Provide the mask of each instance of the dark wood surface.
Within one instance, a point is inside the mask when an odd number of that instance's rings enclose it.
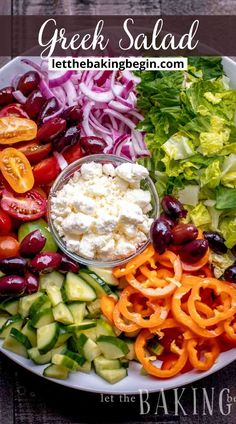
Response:
[[[163,415],[163,407],[156,412],[158,394],[153,394],[149,396],[150,414],[140,415],[140,397],[128,398],[125,404],[117,396],[105,403],[99,395],[67,389],[37,377],[18,366],[0,353],[0,424],[44,424],[121,423],[139,423],[200,424],[235,424],[236,420],[236,375],[235,363],[191,386],[186,386],[181,399],[181,404],[184,409],[175,410],[174,391],[166,392],[166,400],[167,414]],[[0,14],[27,14],[31,15],[38,14],[128,14],[236,14],[236,0],[96,0],[0,0]],[[203,390],[207,393],[210,399],[213,392],[213,411],[211,415],[203,403]],[[232,403],[229,415],[224,415],[227,411],[226,391],[235,398],[235,402]],[[197,394],[197,401],[196,414],[193,414],[193,396],[195,390]],[[0,65],[6,62],[11,58],[1,58]],[[222,393],[222,405],[219,401]],[[179,396],[183,389],[179,389]],[[221,405],[224,411],[219,410]]]

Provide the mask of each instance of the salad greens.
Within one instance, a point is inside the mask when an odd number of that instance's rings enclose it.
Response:
[[[186,205],[192,222],[203,229],[217,230],[221,231],[226,239],[226,245],[231,248],[236,242],[236,123],[235,119],[236,103],[236,91],[229,88],[229,80],[224,74],[220,57],[190,57],[188,64],[188,71],[145,71],[137,73],[141,80],[137,87],[139,95],[138,106],[146,117],[138,125],[138,130],[147,132],[145,140],[151,154],[150,158],[141,159],[142,163],[149,169],[150,174],[156,183],[156,187],[159,195],[172,194],[178,197],[180,201]]]

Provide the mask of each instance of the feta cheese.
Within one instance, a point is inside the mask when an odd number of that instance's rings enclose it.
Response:
[[[103,172],[102,164],[95,162],[90,162],[82,165],[80,171],[83,178],[83,179],[88,180],[93,179],[96,177],[101,177]]]
[[[67,232],[78,235],[86,233],[89,229],[94,221],[93,218],[85,214],[79,213],[75,213],[71,212],[65,219],[62,223],[62,227],[65,232]]]
[[[142,165],[130,163],[123,163],[116,168],[116,175],[128,182],[132,184],[133,183],[139,182],[143,179],[148,176],[148,170],[144,167]]]
[[[79,196],[72,200],[71,207],[76,210],[74,211],[79,211],[83,213],[88,215],[92,215],[93,214],[95,210],[96,204],[94,200],[82,194],[79,195]]]
[[[106,163],[108,164],[104,164],[103,167],[103,173],[108,176],[114,177],[116,173],[115,174],[115,169],[113,165],[110,163]]]
[[[150,193],[151,192],[140,189],[130,189],[126,192],[125,196],[125,200],[126,200],[129,202],[137,204],[143,211],[146,207],[150,207],[151,197]]]
[[[125,200],[121,200],[119,203],[119,207],[120,213],[119,218],[120,222],[121,222],[129,224],[136,224],[136,225],[141,223],[145,220],[143,215],[142,210],[138,205],[132,203]]]

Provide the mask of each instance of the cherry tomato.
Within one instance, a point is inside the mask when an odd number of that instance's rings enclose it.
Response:
[[[16,239],[11,236],[0,236],[0,258],[4,258],[14,256],[18,256],[19,254],[19,243]]]
[[[48,196],[45,190],[40,187],[34,187],[34,191],[35,190],[45,199],[47,199]]]
[[[37,126],[35,122],[29,119],[22,118],[11,116],[5,117],[0,117],[0,144],[11,144],[23,141],[31,140],[35,138],[37,133]]]
[[[2,193],[4,189],[9,189],[7,190],[11,189],[8,183],[1,173],[0,174],[0,198],[2,195]]]
[[[44,145],[40,144],[34,141],[30,141],[32,142],[21,143],[21,146],[17,145],[17,147],[27,158],[31,164],[33,164],[37,163],[43,159],[48,156],[52,149],[52,145],[51,143],[43,144]]]
[[[14,117],[25,118],[29,119],[29,117],[27,113],[25,111],[20,104],[16,103],[12,103],[0,110],[0,117]]]
[[[6,212],[11,216],[17,219],[25,221],[30,221],[35,220],[45,215],[46,211],[46,200],[41,196],[39,192],[35,190],[31,190],[24,194],[17,194],[7,190],[4,190],[2,196],[1,202],[0,202],[2,209]]]
[[[83,156],[83,153],[81,148],[79,144],[77,144],[69,147],[62,153],[65,159],[69,164],[79,159]]]
[[[12,223],[10,217],[4,211],[0,209],[0,234],[2,235],[6,235],[10,233],[12,228]]]
[[[6,148],[1,152],[0,157],[0,169],[3,175],[10,185],[15,192],[20,193],[24,193],[32,188],[34,184],[34,178],[31,166],[28,160],[24,154],[18,150],[14,148]]]
[[[46,185],[50,183],[56,178],[60,171],[60,169],[57,161],[55,157],[52,156],[40,162],[36,165],[34,166],[33,171],[34,178],[37,185]]]
[[[163,361],[161,368],[163,370],[168,370],[172,368],[176,362],[178,358],[178,356],[172,353],[171,353],[167,355],[166,355],[165,359]]]

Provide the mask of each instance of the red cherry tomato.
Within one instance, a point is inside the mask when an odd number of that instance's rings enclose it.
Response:
[[[35,180],[35,184],[40,185],[45,185],[49,184],[57,177],[60,172],[60,169],[57,161],[55,157],[53,156],[43,160],[33,167],[33,173]]]
[[[69,164],[79,159],[83,156],[83,153],[81,148],[79,144],[77,144],[69,147],[62,153],[65,159]]]
[[[23,194],[17,194],[7,190],[4,190],[2,194],[1,205],[2,209],[14,218],[25,221],[30,221],[38,219],[43,216],[46,212],[46,199],[42,197],[39,192],[33,189]]]
[[[16,103],[11,103],[13,104],[10,104],[1,109],[0,113],[0,117],[5,117],[12,116],[26,118],[30,119],[29,118],[28,114],[27,114],[20,104]]]
[[[4,258],[14,256],[18,256],[19,254],[19,243],[16,239],[11,236],[0,236],[0,258]]]
[[[31,164],[35,164],[39,162],[48,156],[52,149],[52,143],[42,144],[41,145],[34,141],[31,142],[21,143],[17,145],[18,150],[20,150],[27,158]]]
[[[10,218],[8,214],[7,216],[7,213],[0,209],[0,234],[2,235],[6,235],[11,232],[12,227],[12,223]]]

